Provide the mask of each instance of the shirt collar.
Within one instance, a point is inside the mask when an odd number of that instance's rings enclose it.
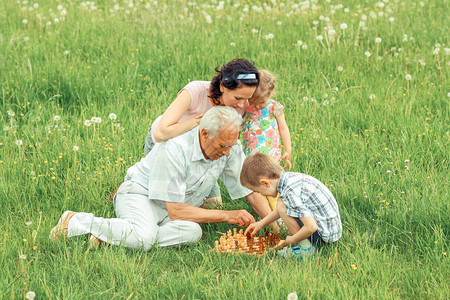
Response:
[[[199,138],[199,127],[197,126],[192,130],[193,138],[193,144],[194,144],[191,160],[194,161],[203,160],[207,161],[206,160],[201,149]]]
[[[282,173],[278,182],[277,190],[280,195],[280,197],[283,197],[284,195],[284,189],[288,176],[287,172],[282,172]]]

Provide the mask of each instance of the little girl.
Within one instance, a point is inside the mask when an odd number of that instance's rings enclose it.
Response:
[[[289,129],[286,122],[283,111],[283,107],[280,103],[269,98],[272,96],[275,86],[275,80],[272,74],[265,70],[259,70],[260,79],[260,83],[249,101],[250,106],[246,108],[244,120],[244,141],[243,145],[245,154],[248,156],[253,150],[257,150],[262,153],[267,154],[273,158],[278,162],[285,161],[289,171],[291,168],[291,141]],[[267,198],[272,211],[276,208],[277,199],[269,196]],[[282,146],[283,144],[285,152],[282,156]],[[282,143],[280,143],[280,136]]]

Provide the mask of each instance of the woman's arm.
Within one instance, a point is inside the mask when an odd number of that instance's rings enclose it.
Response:
[[[280,109],[275,113],[275,117],[277,121],[279,131],[281,138],[285,151],[281,159],[286,161],[286,166],[284,167],[288,166],[288,168],[290,171],[292,166],[290,161],[292,148],[291,150],[291,139],[289,129],[285,119],[284,114],[282,109]]]
[[[156,142],[162,142],[174,137],[178,136],[190,130],[198,125],[200,121],[202,115],[197,116],[193,118],[180,122],[179,121],[183,115],[189,107],[191,103],[191,98],[190,93],[186,90],[182,90],[175,99],[166,110],[162,116],[160,122],[155,130],[154,137]]]

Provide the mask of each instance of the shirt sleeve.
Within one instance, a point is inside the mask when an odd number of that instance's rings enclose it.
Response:
[[[180,90],[178,94],[182,92],[181,91],[185,90],[188,91],[191,97],[191,103],[188,109],[188,110],[192,110],[199,106],[199,102],[202,85],[201,84],[199,81],[191,81],[193,82],[188,83],[184,88]]]
[[[186,167],[182,160],[174,154],[174,153],[167,144],[163,145],[161,144],[158,151],[154,152],[151,158],[150,164],[153,169],[149,172],[148,193],[149,199],[166,201],[169,202],[184,202],[186,191]]]
[[[284,108],[282,104],[276,101],[273,101],[272,104],[273,108],[272,106],[272,112],[275,116],[275,113],[279,110]]]
[[[300,200],[300,195],[299,195],[294,191],[292,190],[288,190],[281,198],[282,202],[286,205],[286,214],[292,217],[302,218],[313,215],[309,208],[301,201]]]
[[[227,162],[220,176],[230,196],[233,200],[241,198],[247,196],[253,192],[241,185],[240,180],[240,174],[242,167],[243,162],[245,158],[240,141],[238,143],[233,147],[232,152],[228,158]]]

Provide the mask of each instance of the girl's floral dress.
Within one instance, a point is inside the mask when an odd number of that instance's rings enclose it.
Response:
[[[275,159],[279,162],[281,158],[282,153],[277,121],[274,114],[280,109],[284,108],[279,102],[269,99],[267,106],[261,110],[255,109],[249,105],[246,109],[244,120],[244,133],[243,142],[244,151],[247,156],[255,149],[262,153],[267,154]]]

